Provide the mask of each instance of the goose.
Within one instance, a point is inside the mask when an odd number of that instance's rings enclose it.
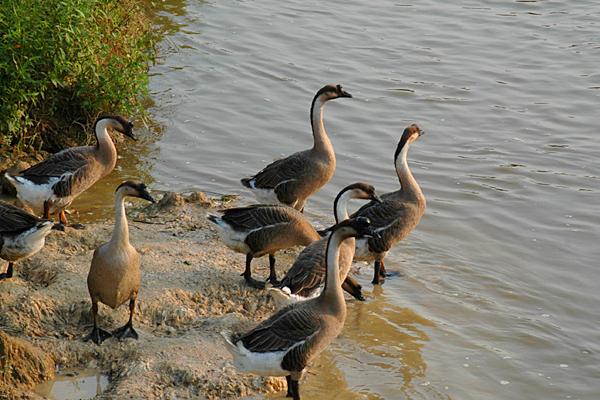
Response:
[[[338,262],[341,243],[349,237],[373,235],[368,218],[358,218],[344,221],[334,227],[326,245],[326,264],[325,287],[318,297],[305,301],[291,304],[277,311],[269,318],[260,323],[257,327],[245,333],[234,335],[228,332],[220,332],[225,339],[228,351],[232,354],[234,364],[238,370],[265,376],[286,376],[288,396],[296,400],[300,400],[299,381],[306,368],[340,333],[344,325],[346,314],[346,305],[341,285]]]
[[[19,208],[7,203],[0,202],[0,258],[9,262],[6,273],[0,273],[0,280],[13,277],[13,266],[15,262],[29,257],[41,250],[45,243],[45,239],[53,227],[53,223],[39,218],[24,211]]]
[[[251,263],[253,258],[269,254],[270,275],[268,279],[273,284],[278,284],[275,268],[275,252],[284,249],[300,245],[305,246],[321,238],[320,236],[304,215],[297,210],[285,205],[266,205],[260,204],[243,207],[221,210],[222,216],[208,215],[208,219],[216,225],[226,246],[235,251],[246,255],[245,271],[242,275],[249,286],[260,289],[265,289],[265,283],[252,278],[251,269]]]
[[[313,148],[295,153],[285,158],[275,161],[250,178],[241,179],[241,183],[252,191],[260,203],[269,204],[286,204],[298,210],[303,210],[306,200],[328,182],[335,172],[336,160],[334,149],[325,129],[323,121],[323,108],[325,103],[330,100],[340,98],[352,98],[351,94],[342,89],[341,85],[333,85],[329,84],[320,89],[313,98],[310,111],[310,116],[314,143]]]
[[[292,266],[287,272],[277,287],[270,288],[269,291],[278,307],[318,296],[322,289],[326,272],[325,263],[325,255],[327,244],[327,238],[323,238],[310,244],[301,252]],[[350,199],[369,199],[376,202],[380,201],[373,186],[368,184],[359,182],[347,186],[339,192],[334,201],[334,212],[336,224],[349,218],[347,208],[347,204]],[[359,300],[364,300],[359,284],[347,276],[352,264],[355,248],[355,239],[351,237],[342,242],[340,249],[339,271],[342,288]]]
[[[399,190],[381,195],[382,202],[369,202],[352,215],[351,219],[360,216],[369,218],[373,225],[374,230],[378,233],[378,237],[366,239],[362,238],[356,241],[355,260],[364,261],[374,261],[374,276],[372,284],[380,284],[387,276],[384,264],[384,259],[390,249],[397,243],[406,237],[418,224],[426,209],[426,199],[408,165],[407,158],[410,145],[425,133],[416,124],[412,124],[405,129],[394,154],[395,168],[401,186]]]
[[[135,140],[132,130],[133,124],[120,116],[101,116],[95,122],[94,129],[97,142],[95,146],[84,146],[68,148],[52,155],[43,161],[15,175],[5,174],[6,178],[16,189],[19,200],[38,214],[43,213],[44,219],[50,219],[50,215],[55,212],[59,215],[60,224],[57,228],[62,229],[69,224],[64,211],[77,196],[89,188],[97,181],[107,175],[114,169],[117,159],[117,152],[109,134],[110,129],[115,130]],[[73,228],[83,228],[82,224],[72,224]]]
[[[83,341],[92,341],[99,345],[107,338],[114,336],[121,340],[128,337],[137,339],[138,335],[132,326],[132,322],[135,305],[141,281],[140,262],[140,256],[136,249],[130,244],[127,218],[125,213],[124,198],[127,196],[140,198],[155,203],[144,184],[127,180],[117,187],[115,198],[115,226],[110,241],[99,246],[94,252],[87,280],[88,289],[92,304],[93,328]],[[128,299],[130,315],[127,324],[111,333],[97,327],[98,301],[114,309],[124,304]]]

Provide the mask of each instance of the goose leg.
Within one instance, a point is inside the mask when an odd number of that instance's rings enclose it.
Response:
[[[270,272],[268,280],[272,285],[276,286],[280,284],[280,281],[278,280],[277,279],[275,267],[275,257],[273,254],[269,254],[269,264]]]
[[[300,400],[299,387],[299,382],[298,380],[290,379],[291,386],[292,390],[292,399],[295,400]]]
[[[253,258],[253,255],[249,252],[246,256],[246,264],[244,273],[242,275],[245,279],[247,284],[252,287],[259,289],[264,289],[266,285],[265,286],[265,282],[262,282],[252,278],[251,271],[251,262]]]
[[[287,392],[286,397],[293,397],[292,388],[291,384],[292,380],[291,375],[287,375],[289,376],[286,376],[287,388]]]
[[[13,263],[11,262],[9,262],[7,270],[5,273],[0,273],[0,280],[11,278],[13,275]]]
[[[103,341],[112,335],[108,332],[98,328],[97,323],[98,305],[97,300],[93,299],[92,300],[93,327],[91,332],[87,336],[83,338],[83,341],[92,341],[99,346]]]
[[[43,218],[47,220],[50,220],[50,205],[49,201],[45,200],[43,206],[44,210],[43,211]]]
[[[135,304],[137,295],[136,295],[130,299],[129,308],[130,312],[130,316],[128,321],[123,327],[119,328],[111,334],[120,340],[127,338],[132,338],[137,340],[139,336],[132,326],[132,321],[135,308]]]
[[[354,279],[349,276],[348,275],[342,284],[342,289],[344,290],[358,300],[362,301],[366,300],[362,293],[362,289],[361,291],[362,286]]]
[[[83,229],[85,228],[84,225],[77,223],[79,224],[69,224],[67,219],[66,214],[64,210],[61,210],[59,214],[59,218],[60,224],[61,224],[66,227],[67,226],[68,226],[74,229]]]
[[[385,271],[385,267],[383,266],[383,262],[380,260],[376,260],[374,264],[374,277],[372,281],[372,284],[382,284],[385,279],[385,275],[381,275],[381,270],[382,266],[384,271]]]

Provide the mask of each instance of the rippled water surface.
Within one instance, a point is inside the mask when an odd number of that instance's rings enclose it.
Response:
[[[309,108],[314,92],[326,83],[341,83],[355,98],[334,100],[325,106],[325,123],[336,149],[338,164],[334,179],[307,203],[307,214],[322,225],[331,221],[331,200],[341,187],[358,180],[372,182],[381,193],[399,187],[393,168],[392,154],[405,125],[416,121],[427,133],[411,148],[410,164],[428,199],[427,212],[417,229],[388,256],[388,268],[404,274],[374,289],[370,283],[371,267],[362,266],[361,282],[370,293],[368,303],[350,302],[345,331],[311,370],[301,389],[307,399],[600,399],[600,198],[599,194],[600,4],[596,1],[404,1],[228,0],[208,2],[165,0],[161,26],[169,33],[161,45],[162,58],[152,69],[153,116],[164,132],[158,142],[128,149],[113,180],[144,173],[154,189],[201,189],[219,193],[238,193],[249,200],[238,179],[256,172],[271,160],[311,146]],[[105,195],[97,200],[99,209],[111,203],[112,180],[94,188]]]

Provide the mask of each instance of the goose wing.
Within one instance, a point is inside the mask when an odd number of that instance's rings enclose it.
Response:
[[[295,346],[299,346],[308,341],[321,330],[321,320],[316,312],[307,307],[303,304],[293,304],[282,309],[250,331],[238,337],[249,351],[261,353],[270,352],[285,351],[290,349]]]
[[[54,193],[59,197],[65,197],[71,194],[76,186],[91,175],[96,161],[86,147],[78,147],[64,150],[53,155],[41,162],[21,172],[20,175],[30,181],[36,184],[43,184],[48,183],[51,178],[59,178],[59,181],[53,185]]]
[[[326,269],[326,251],[327,239],[320,239],[306,247],[299,255],[294,263],[283,278],[279,286],[281,288],[288,287],[292,294],[299,294],[303,296],[307,296],[323,283]]]
[[[243,231],[252,231],[274,225],[285,224],[295,220],[302,216],[299,212],[290,207],[282,205],[253,205],[251,206],[234,208],[222,210],[222,219],[231,226],[234,230]]]
[[[383,203],[368,204],[364,206],[352,215],[351,219],[359,216],[369,218],[371,225],[380,236],[377,238],[369,238],[368,242],[370,250],[376,253],[384,252],[389,250],[395,242],[399,240],[410,213],[407,205],[400,202],[388,202],[384,201]]]
[[[5,203],[0,203],[0,233],[5,234],[18,234],[34,227],[37,223],[41,221],[40,219],[26,212],[15,206]]]

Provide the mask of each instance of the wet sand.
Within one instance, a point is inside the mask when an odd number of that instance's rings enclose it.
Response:
[[[128,208],[131,242],[142,254],[142,283],[133,324],[141,338],[120,342],[111,337],[100,346],[80,340],[91,330],[90,302],[87,291],[86,278],[94,248],[110,238],[113,222],[87,224],[84,231],[69,229],[65,232],[54,232],[48,237],[46,246],[37,255],[16,265],[16,276],[0,283],[0,329],[12,337],[25,341],[35,347],[62,369],[98,369],[109,376],[110,383],[101,398],[185,399],[190,398],[221,399],[247,397],[284,389],[285,380],[278,378],[264,378],[236,373],[220,335],[221,331],[243,329],[268,316],[275,308],[265,292],[247,288],[239,274],[243,271],[244,256],[230,251],[220,242],[217,232],[206,218],[206,214],[227,205],[221,200],[207,199],[201,192],[185,196],[171,195],[157,205],[141,208],[137,200]],[[20,360],[15,358],[6,364],[4,374],[0,373],[0,399],[41,398],[33,392],[34,382],[40,382],[42,375],[51,376],[51,370],[32,372],[27,382],[17,383],[8,381],[9,371]],[[101,305],[99,312],[99,325],[104,329],[113,330],[124,324],[128,317],[128,307],[124,305],[116,311]],[[267,278],[269,262],[264,258],[255,261],[255,276]],[[292,262],[295,250],[278,256],[279,273]]]

